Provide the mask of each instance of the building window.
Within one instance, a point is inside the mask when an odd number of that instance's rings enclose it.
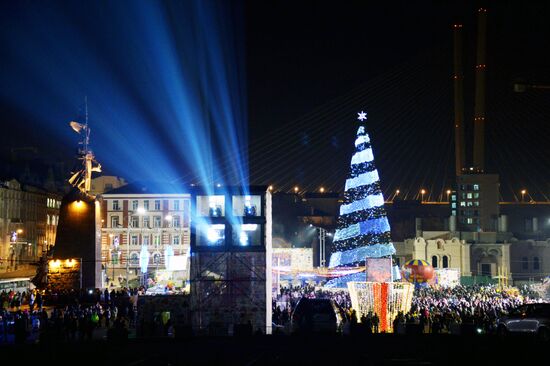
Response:
[[[162,201],[158,200],[155,200],[154,203],[154,210],[159,211],[161,210],[160,202]]]
[[[461,201],[460,204],[461,207],[465,207],[466,206],[466,202],[465,201]]]
[[[119,217],[117,216],[112,216],[111,219],[111,227],[113,228],[117,228],[119,225]]]
[[[467,224],[473,224],[473,218],[467,218]]]
[[[442,257],[442,267],[444,268],[448,268],[449,263],[448,262],[448,258],[446,255]]]
[[[132,253],[130,257],[130,263],[133,265],[138,265],[139,263],[139,255],[136,253]]]
[[[478,184],[474,184],[473,186],[473,190],[478,191],[479,189],[479,185]]]
[[[180,209],[180,202],[179,200],[175,200],[174,202],[173,200],[173,207],[174,211],[179,211]]]
[[[153,219],[153,224],[154,228],[160,228],[161,226],[161,216],[154,216]]]
[[[115,212],[116,211],[120,210],[119,201],[117,200],[113,200],[112,203],[112,208]]]
[[[432,256],[432,266],[435,268],[439,267],[438,266],[438,260],[437,256]]]
[[[221,217],[225,216],[225,212],[224,208],[225,204],[225,196],[221,195],[217,195],[215,196],[197,196],[197,206],[196,210],[198,216],[202,216]]]
[[[113,185],[110,183],[106,183],[104,187],[104,192],[107,192],[113,189]]]
[[[47,214],[47,225],[50,225],[51,220],[50,222],[50,216],[51,215]]]
[[[456,212],[457,214],[456,210],[452,210],[451,213],[452,211],[452,216],[456,216]]]
[[[160,245],[160,237],[159,235],[155,235],[153,238],[153,244],[156,246]]]
[[[146,235],[142,237],[142,244],[145,245],[149,245],[150,243],[150,239],[149,235]]]
[[[473,194],[473,198],[475,199],[479,199],[479,192],[478,194],[477,192]]]
[[[143,227],[146,228],[150,228],[150,217],[148,216],[144,216],[143,219]]]
[[[161,258],[160,254],[158,253],[154,253],[153,256],[153,264],[160,264]]]
[[[466,193],[462,192],[461,195],[461,197],[463,200],[466,199]]]
[[[473,202],[469,201],[467,203],[467,207],[472,207],[473,206]]]
[[[456,201],[456,194],[452,194],[451,196],[451,200],[454,201]]]
[[[533,270],[540,270],[540,264],[539,259],[538,257],[534,257],[533,260]]]
[[[456,208],[456,202],[452,202],[454,203],[451,203],[451,208]]]
[[[233,196],[232,199],[233,215],[238,216],[253,217],[261,215],[261,195],[245,195],[243,196]]]
[[[526,257],[522,257],[522,270],[528,270],[528,258]]]
[[[131,227],[136,228],[140,227],[139,226],[139,217],[137,216],[132,216],[131,219]]]
[[[179,245],[180,243],[180,237],[178,235],[174,235],[176,236],[173,236],[172,244],[175,245]]]
[[[472,193],[467,193],[467,199],[472,199]]]
[[[475,207],[479,207],[479,201],[474,201],[474,205]]]
[[[138,245],[138,236],[136,235],[132,235],[131,238],[131,245]]]
[[[225,245],[225,224],[204,224],[198,226],[197,235],[197,246],[221,246]]]
[[[143,206],[145,210],[149,210],[149,200],[144,200],[143,205]]]
[[[133,200],[132,203],[132,210],[135,211],[138,209],[138,200]]]
[[[176,215],[173,218],[173,227],[180,227],[180,216]]]
[[[118,260],[118,256],[116,252],[111,252],[111,264],[117,264]]]

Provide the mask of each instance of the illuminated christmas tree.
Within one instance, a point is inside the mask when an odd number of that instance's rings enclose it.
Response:
[[[376,258],[391,257],[395,253],[395,249],[391,241],[389,224],[384,207],[384,200],[380,186],[380,179],[375,166],[372,148],[369,137],[363,124],[367,117],[365,112],[360,112],[358,118],[361,124],[357,132],[357,137],[355,141],[355,151],[352,157],[350,170],[345,185],[344,201],[340,208],[340,212],[337,229],[333,239],[333,247],[335,251],[331,256],[329,267],[355,266],[364,263],[366,258]],[[365,273],[352,276],[358,278],[346,280],[364,280],[359,277]]]

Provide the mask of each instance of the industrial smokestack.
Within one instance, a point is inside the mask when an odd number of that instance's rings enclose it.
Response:
[[[474,116],[474,168],[478,171],[484,172],[484,161],[485,139],[484,135],[485,119],[485,106],[486,62],[486,16],[487,10],[481,7],[478,11],[478,29],[477,52],[475,101]]]
[[[455,113],[454,124],[455,146],[455,168],[456,176],[461,176],[465,163],[464,130],[464,109],[463,84],[462,37],[462,24],[453,24],[454,42],[454,72],[453,76],[454,84],[454,107]]]

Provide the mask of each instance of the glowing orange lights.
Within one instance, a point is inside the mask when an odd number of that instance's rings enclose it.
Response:
[[[61,267],[66,268],[72,268],[76,266],[77,262],[77,260],[73,259],[66,259],[64,260],[57,259],[53,260],[50,260],[48,263],[50,270],[55,271],[55,270],[59,270]]]

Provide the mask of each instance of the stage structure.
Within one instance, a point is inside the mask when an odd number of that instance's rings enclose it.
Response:
[[[353,308],[356,312],[359,322],[361,317],[366,315],[370,312],[378,314],[380,322],[379,327],[380,332],[393,332],[393,321],[400,310],[404,315],[410,310],[412,302],[412,298],[414,290],[414,285],[406,282],[349,282],[347,283]]]
[[[206,333],[212,335],[225,335],[234,333],[243,325],[252,324],[254,331],[260,330],[264,333],[271,332],[271,194],[266,187],[246,187],[246,192],[240,187],[222,187],[211,188],[211,192],[199,191],[193,194],[191,241],[191,297],[192,325],[196,333]]]

